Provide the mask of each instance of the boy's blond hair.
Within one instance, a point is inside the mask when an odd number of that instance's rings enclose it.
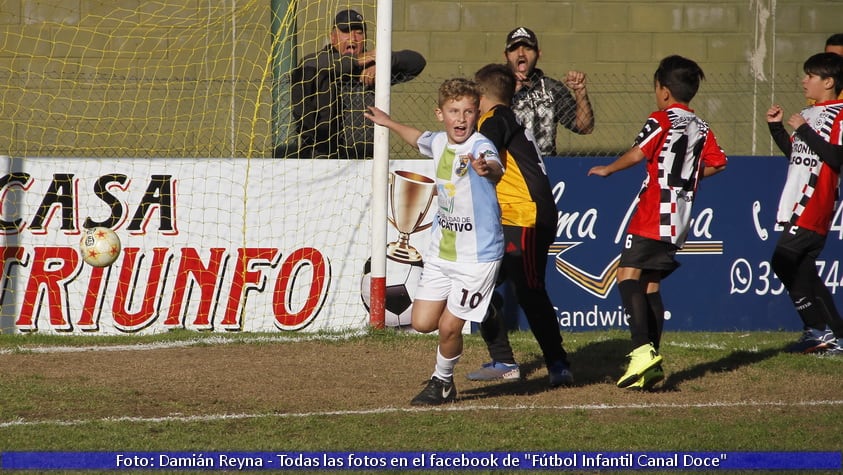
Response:
[[[463,98],[471,98],[475,103],[479,105],[479,93],[474,82],[464,78],[452,78],[444,81],[439,89],[438,102],[439,108],[447,102],[452,100],[457,101]]]

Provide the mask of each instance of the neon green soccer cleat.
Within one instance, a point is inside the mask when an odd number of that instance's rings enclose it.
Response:
[[[640,346],[632,351],[628,356],[630,360],[627,371],[617,382],[617,386],[621,388],[625,388],[637,382],[644,374],[647,370],[660,364],[664,359],[660,356],[651,343]]]
[[[641,378],[640,378],[634,383],[627,387],[629,389],[650,390],[658,383],[665,379],[665,374],[662,365],[660,364],[645,371]]]

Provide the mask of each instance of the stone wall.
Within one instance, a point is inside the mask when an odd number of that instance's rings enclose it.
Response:
[[[270,156],[272,147],[271,117],[272,49],[270,30],[274,0],[251,0],[210,2],[198,0],[66,0],[58,1],[0,0],[0,139],[9,142],[12,155]],[[587,138],[560,133],[560,149],[572,154],[609,155],[626,148],[653,107],[652,74],[660,58],[677,53],[698,61],[708,77],[692,104],[714,127],[722,145],[731,154],[775,154],[762,115],[772,101],[784,104],[787,113],[805,105],[799,84],[803,60],[822,49],[828,35],[843,30],[843,1],[726,0],[702,2],[668,1],[481,1],[393,0],[393,49],[413,48],[424,54],[429,64],[419,79],[393,88],[393,114],[422,128],[439,127],[432,117],[436,88],[445,77],[469,76],[484,63],[503,61],[504,36],[516,26],[527,26],[538,33],[542,54],[539,65],[549,76],[560,77],[570,68],[587,72],[597,123],[596,132]],[[297,1],[298,11],[284,14],[284,22],[296,25],[295,50],[298,58],[323,46],[335,11],[350,7],[360,10],[370,23],[370,47],[376,47],[375,1]],[[396,156],[413,156],[412,151],[392,144]]]

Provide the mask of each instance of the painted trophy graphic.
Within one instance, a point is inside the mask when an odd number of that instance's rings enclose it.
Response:
[[[387,256],[397,261],[405,263],[418,263],[422,261],[422,256],[409,242],[411,234],[427,229],[431,226],[432,222],[421,224],[424,219],[433,200],[435,189],[435,181],[428,177],[411,171],[397,170],[390,174],[389,179],[390,215],[387,219],[399,233],[398,241],[387,244]]]

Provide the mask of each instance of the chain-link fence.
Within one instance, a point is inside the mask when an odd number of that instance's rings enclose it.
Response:
[[[718,141],[728,155],[768,155],[780,153],[770,140],[765,117],[766,110],[774,103],[782,104],[787,116],[800,110],[807,105],[801,89],[799,77],[777,76],[774,81],[763,82],[744,77],[720,75],[708,77],[702,84],[691,106],[699,115],[710,123]],[[588,90],[595,117],[595,129],[591,135],[577,135],[560,126],[557,137],[557,149],[560,156],[579,156],[606,157],[615,156],[629,148],[647,117],[656,108],[652,77],[643,76],[605,75],[588,75]],[[422,129],[438,130],[442,126],[435,119],[433,111],[436,106],[436,93],[442,79],[419,78],[411,82],[394,86],[392,98],[392,114],[395,119]],[[391,158],[419,158],[418,153],[394,135],[390,139]]]
[[[210,83],[199,81],[152,81],[127,78],[75,78],[73,84],[60,77],[35,79],[30,76],[7,83],[0,109],[5,127],[0,127],[1,139],[8,144],[8,154],[13,156],[100,157],[104,158],[137,157],[238,157],[267,158],[273,156],[273,136],[271,126],[270,82],[250,82],[242,84]],[[787,117],[806,105],[798,77],[777,76],[774,80],[760,81],[737,76],[709,76],[690,105],[711,124],[719,142],[728,155],[768,155],[778,153],[769,137],[764,115],[771,103],[780,103]],[[595,131],[589,135],[576,135],[560,127],[557,142],[558,155],[604,157],[615,156],[628,148],[655,105],[652,77],[642,76],[593,74],[588,76],[588,90],[595,117]],[[422,74],[418,79],[392,87],[391,112],[395,119],[425,130],[441,129],[433,113],[438,88],[443,79]],[[390,159],[421,158],[416,151],[393,134],[390,139]],[[216,107],[203,109],[195,105],[212,101]],[[246,91],[232,98],[231,91]],[[201,102],[195,98],[199,92],[203,95]]]
[[[337,12],[348,7],[361,11],[369,26],[368,48],[374,49],[375,2],[364,0],[347,1],[275,2],[244,0],[230,5],[226,2],[180,2],[157,0],[111,4],[100,2],[44,2],[44,8],[23,8],[31,2],[19,0],[7,4],[0,58],[0,142],[8,145],[0,153],[20,157],[231,157],[268,158],[276,154],[276,146],[293,140],[291,73],[304,57],[325,47]],[[761,80],[749,74],[750,64],[739,56],[719,62],[709,61],[702,67],[734,74],[709,75],[692,105],[710,123],[724,149],[731,155],[775,154],[767,133],[763,114],[773,101],[783,105],[787,114],[798,111],[805,103],[794,69],[779,69],[792,75],[772,74]],[[580,52],[571,59],[588,73],[588,85],[596,122],[594,133],[583,137],[560,129],[557,149],[561,155],[613,156],[627,148],[654,106],[651,73],[638,73],[649,58],[601,57]],[[392,87],[391,112],[398,120],[426,129],[439,129],[432,112],[438,87],[447,74],[471,75],[489,57],[499,58],[506,27],[491,25],[487,33],[469,25],[455,33],[471,44],[465,56],[457,57],[428,41],[422,24],[399,22],[423,6],[395,1],[395,31],[402,47],[417,49],[427,57],[427,68],[415,80]],[[473,1],[439,5],[463,21],[501,5]],[[560,63],[563,52],[546,54],[539,65],[552,77],[559,77],[569,65]],[[780,50],[815,51],[822,40],[815,34],[801,40],[804,44],[782,41]],[[391,136],[391,158],[417,158],[415,150]],[[734,25],[737,38],[748,34],[749,22]],[[517,11],[532,12],[544,7],[526,2]],[[793,67],[793,53],[787,53],[778,67]],[[547,32],[548,43],[569,37],[557,32]],[[703,16],[706,10],[688,7],[686,17]],[[581,0],[570,3],[586,11],[593,6]],[[486,33],[496,38],[488,46]]]

